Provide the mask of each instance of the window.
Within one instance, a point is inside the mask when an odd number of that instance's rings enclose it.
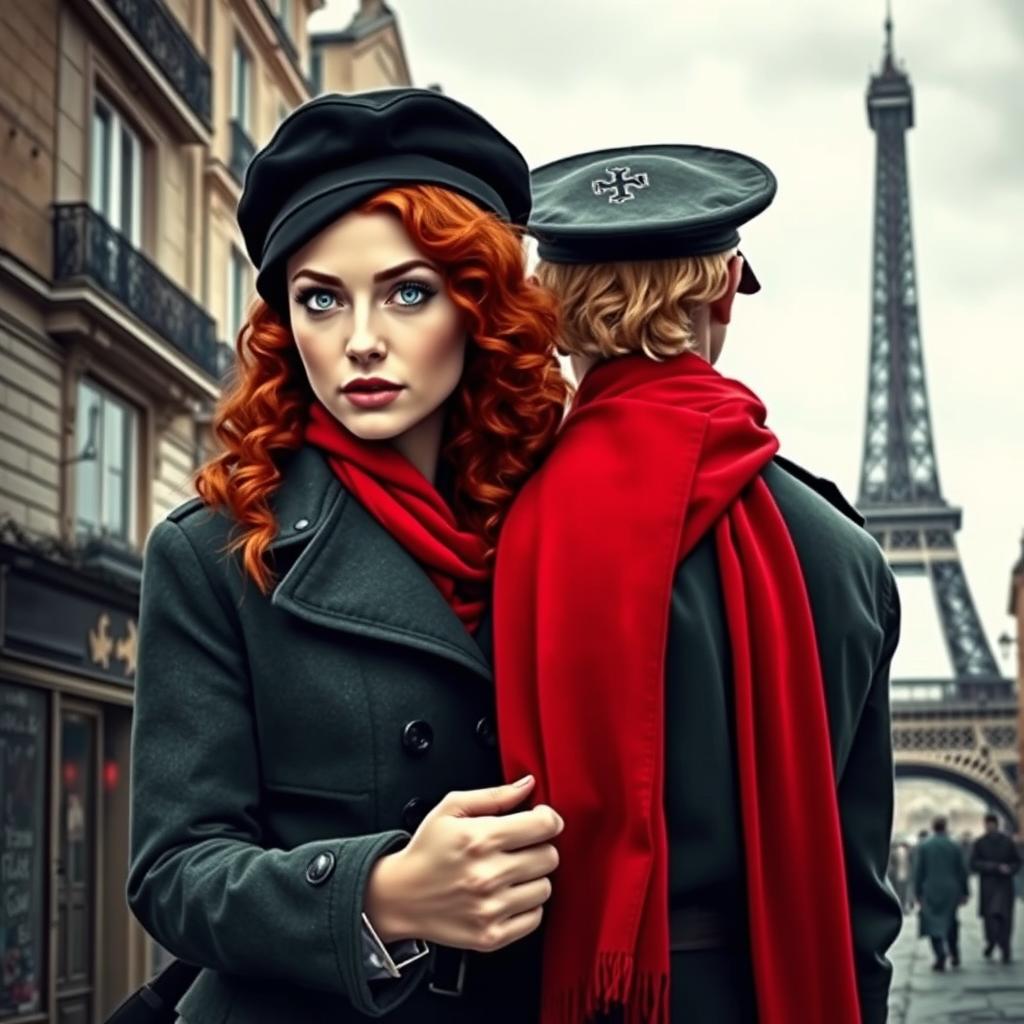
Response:
[[[310,72],[309,76],[313,94],[318,96],[323,90],[323,71],[322,54],[319,48],[311,45],[310,54]]]
[[[100,535],[115,538],[129,544],[134,543],[137,529],[137,486],[138,411],[91,380],[82,377],[78,385],[76,427],[76,531],[81,535]]]
[[[278,20],[287,33],[291,36],[291,0],[277,0],[276,11],[276,15]]]
[[[232,347],[242,324],[249,285],[249,265],[244,255],[232,245],[228,266],[228,280],[225,323],[226,340]]]
[[[91,205],[137,249],[141,244],[142,145],[139,138],[116,108],[102,96],[96,96],[93,112],[91,147]]]
[[[251,105],[250,94],[252,74],[252,63],[248,53],[237,38],[234,43],[232,66],[232,83],[231,116],[247,133],[251,131]]]

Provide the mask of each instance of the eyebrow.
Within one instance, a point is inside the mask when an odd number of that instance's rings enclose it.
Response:
[[[414,259],[375,274],[373,278],[374,283],[390,280],[419,267],[424,267],[435,272],[441,273],[435,265],[426,260],[420,259]],[[317,282],[343,288],[344,284],[341,278],[306,268],[302,268],[292,276],[292,282],[303,276],[309,277]]]

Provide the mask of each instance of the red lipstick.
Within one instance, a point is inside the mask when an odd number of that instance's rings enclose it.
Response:
[[[358,378],[343,386],[341,390],[350,403],[361,409],[377,409],[388,405],[397,398],[404,387],[391,381],[374,377],[372,378]]]

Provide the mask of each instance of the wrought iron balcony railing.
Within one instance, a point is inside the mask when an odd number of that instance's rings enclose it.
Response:
[[[229,167],[232,173],[239,183],[243,182],[246,168],[255,154],[255,145],[244,128],[236,119],[231,119],[230,124],[231,146]]]
[[[161,0],[106,0],[148,55],[160,69],[178,93],[208,128],[212,128],[211,109],[211,72],[209,64],[197,50],[186,32]]]
[[[266,0],[259,0],[259,4],[270,21],[280,44],[297,70],[301,73],[299,52],[295,42],[277,14],[272,9]]]
[[[219,379],[222,366],[213,319],[99,214],[83,203],[54,205],[54,281],[58,284],[81,278],[88,279],[213,378]]]

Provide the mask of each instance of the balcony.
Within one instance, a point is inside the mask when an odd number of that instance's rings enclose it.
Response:
[[[224,367],[212,318],[123,236],[86,204],[54,204],[54,284],[59,285],[85,279],[148,327],[210,377],[217,381]]]
[[[105,0],[149,58],[159,69],[180,97],[209,130],[212,126],[211,107],[211,72],[209,64],[197,50],[186,32],[161,0]]]
[[[229,166],[232,173],[239,183],[243,183],[246,168],[255,154],[255,145],[241,124],[233,118],[230,122],[230,159]]]
[[[301,74],[300,57],[298,49],[290,34],[277,15],[266,0],[258,0],[259,5],[270,22],[278,39],[278,43],[290,59],[297,71]]]

